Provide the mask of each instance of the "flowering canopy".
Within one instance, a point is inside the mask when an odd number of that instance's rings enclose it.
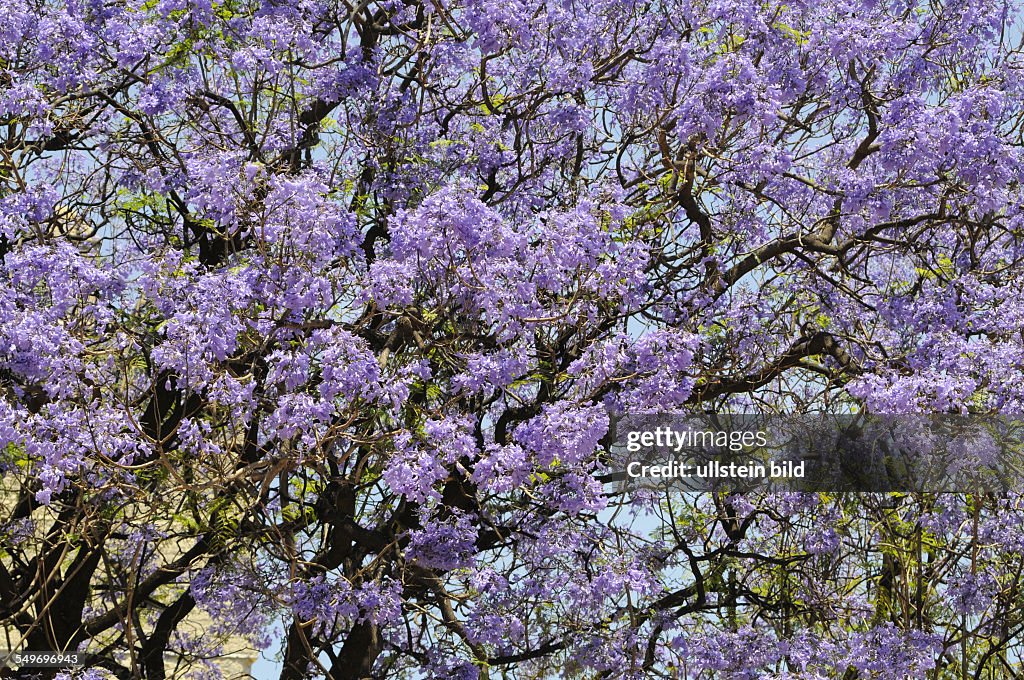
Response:
[[[1024,403],[1024,58],[1020,7],[1007,1],[775,0],[298,0],[0,0],[0,472],[0,621],[31,649],[89,652],[90,677],[207,677],[225,638],[245,634],[257,648],[279,645],[282,678],[778,677],[803,678],[1008,677],[1019,671],[1024,510],[1019,497],[763,495],[627,499],[606,483],[607,409],[723,409],[777,412],[860,407],[876,412],[1018,412]],[[183,623],[197,609],[214,617],[215,628],[198,635]],[[283,640],[267,637],[273,621],[284,622]]]

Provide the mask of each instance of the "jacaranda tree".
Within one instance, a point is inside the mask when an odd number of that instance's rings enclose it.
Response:
[[[1007,0],[0,0],[0,618],[8,647],[83,652],[89,678],[211,677],[224,638],[241,635],[280,658],[282,680],[305,678],[1011,678],[1022,672],[1024,508],[1018,494],[629,494],[613,483],[607,456],[609,411],[1015,413],[1024,407],[1024,11]],[[199,611],[215,623],[200,635],[184,624]]]

